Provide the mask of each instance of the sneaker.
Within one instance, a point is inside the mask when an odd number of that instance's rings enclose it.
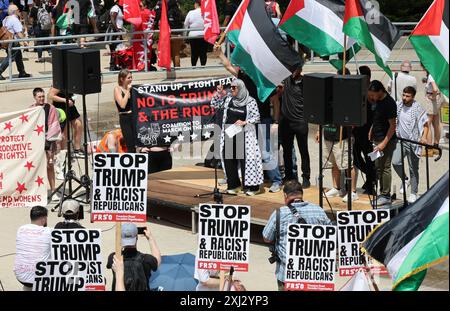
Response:
[[[335,188],[331,188],[331,189],[327,191],[324,195],[325,196],[330,198],[331,197],[335,197],[340,196],[341,192],[341,191]]]
[[[414,203],[417,199],[417,194],[413,194],[411,193],[408,199],[409,204],[410,203]]]
[[[400,194],[403,194],[404,193],[403,184],[404,183],[401,183],[399,191]],[[408,180],[405,180],[406,191],[409,187],[410,185],[410,183],[409,178]]]
[[[379,196],[377,199],[376,204],[378,207],[381,206],[386,205],[390,205],[392,203],[390,198],[388,197],[383,196]]]
[[[309,179],[303,178],[302,187],[304,189],[310,188],[311,184]]]
[[[269,192],[274,193],[278,192],[282,189],[281,188],[279,183],[273,183],[269,189]]]
[[[356,192],[352,192],[351,195],[351,200],[352,202],[358,200],[359,198],[358,194]],[[342,200],[343,202],[347,203],[348,199],[348,197],[349,196],[345,195]]]
[[[227,194],[236,195],[240,192],[241,188],[239,186],[238,188],[232,189],[228,189],[226,192]]]
[[[227,179],[223,178],[224,179],[219,179],[218,181],[218,185],[221,186],[222,185],[226,185],[227,183]]]
[[[61,197],[61,195],[57,192],[53,194],[50,201],[55,202],[56,202],[60,201]]]
[[[73,157],[76,158],[84,158],[84,156],[85,156],[83,151],[80,149],[75,149],[73,152]]]
[[[248,190],[244,193],[248,196],[253,196],[259,193],[259,191],[256,191]]]

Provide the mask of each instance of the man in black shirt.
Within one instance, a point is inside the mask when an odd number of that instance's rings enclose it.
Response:
[[[122,253],[125,268],[124,277],[125,287],[127,291],[144,291],[149,290],[148,282],[151,275],[151,271],[156,271],[161,262],[161,256],[160,251],[152,234],[148,227],[144,230],[144,234],[147,240],[149,241],[150,249],[153,255],[140,253],[137,249],[138,230],[135,224],[131,223],[122,223],[121,237]],[[108,258],[107,265],[106,264],[107,269],[111,269],[113,264],[114,253],[111,253]],[[115,273],[113,272],[112,292],[115,290]],[[138,277],[142,275],[142,279]]]
[[[55,225],[55,229],[80,229],[85,228],[79,223],[80,215],[80,203],[75,200],[67,200],[63,202],[62,207],[62,212],[64,219],[64,221],[60,222]]]
[[[391,198],[390,194],[392,175],[391,170],[392,156],[396,146],[396,127],[397,107],[393,98],[389,95],[381,82],[377,80],[375,80],[370,83],[368,91],[368,98],[370,102],[375,102],[376,106],[373,119],[373,124],[369,132],[369,140],[373,141],[374,145],[374,150],[384,154],[376,160],[375,164],[377,171],[377,176],[380,181],[380,195],[377,199],[377,207],[391,203]]]
[[[283,149],[283,155],[285,166],[285,180],[298,179],[293,169],[294,164],[292,152],[295,137],[297,138],[297,142],[301,157],[301,165],[303,181],[302,186],[305,189],[310,187],[310,161],[308,147],[308,124],[305,120],[303,110],[304,110],[303,97],[303,81],[302,68],[300,67],[289,77],[283,81],[283,87],[281,111],[280,129],[280,133]]]

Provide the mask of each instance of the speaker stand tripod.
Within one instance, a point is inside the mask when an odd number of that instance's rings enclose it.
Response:
[[[53,213],[58,208],[58,217],[61,217],[62,213],[62,203],[68,199],[73,199],[85,204],[90,204],[90,197],[91,181],[88,174],[87,138],[87,113],[86,108],[85,95],[83,95],[83,119],[84,145],[83,157],[85,162],[84,169],[84,175],[77,179],[75,172],[72,168],[72,157],[71,146],[72,141],[70,135],[70,121],[66,120],[67,134],[67,152],[65,162],[67,166],[67,172],[65,168],[64,182],[52,192],[51,197],[62,189],[62,191],[59,203],[51,209]],[[66,102],[66,111],[68,111],[69,104],[68,91],[66,88],[65,92]],[[76,194],[81,188],[85,188],[85,193]],[[72,181],[75,181],[78,185],[74,190],[73,188]],[[80,200],[79,198],[85,195],[85,200]],[[66,190],[66,186],[68,186],[68,191]]]

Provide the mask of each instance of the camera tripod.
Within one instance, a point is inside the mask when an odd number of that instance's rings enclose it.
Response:
[[[62,189],[61,196],[58,205],[52,208],[52,213],[58,208],[58,217],[61,217],[62,213],[62,203],[69,198],[85,204],[90,204],[90,200],[91,180],[89,176],[88,166],[87,143],[87,124],[87,116],[85,95],[82,95],[83,115],[83,129],[84,141],[83,145],[84,173],[80,178],[77,178],[75,172],[72,168],[72,158],[73,158],[71,150],[72,140],[70,136],[70,127],[71,125],[69,120],[66,121],[67,133],[67,151],[65,161],[66,165],[64,169],[64,181],[51,193],[51,197]],[[64,94],[66,99],[66,111],[68,111],[69,105],[68,90],[66,89]],[[77,194],[77,191],[82,188],[86,189],[84,193]],[[76,182],[78,185],[74,190],[72,182]],[[78,199],[85,195],[85,200]],[[68,191],[65,189],[68,184]]]

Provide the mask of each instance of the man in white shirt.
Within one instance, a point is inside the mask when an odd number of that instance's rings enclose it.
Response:
[[[203,29],[190,31],[188,35],[191,48],[191,62],[192,68],[196,66],[198,58],[200,59],[201,66],[205,66],[207,61],[207,51],[208,43],[203,39],[204,31],[204,20],[201,11],[201,0],[194,0],[194,10],[189,11],[185,19],[184,26],[185,29]]]
[[[123,7],[120,1],[115,0],[115,4],[110,10],[111,24],[112,28],[112,32],[122,32],[124,31],[123,27],[124,21]],[[119,43],[111,43],[110,46],[111,57],[110,58],[110,71],[115,71],[120,70],[120,67],[115,64],[115,58],[114,53]],[[117,40],[121,40],[121,36],[112,36],[111,39],[112,41]]]
[[[397,103],[396,133],[397,137],[419,142],[426,143],[426,139],[428,132],[428,121],[425,109],[415,100],[416,91],[413,87],[409,86],[403,89],[402,100]],[[421,147],[417,145],[407,142],[403,142],[403,155],[407,158],[409,169],[410,179],[405,175],[405,184],[406,188],[411,187],[411,193],[408,200],[411,204],[417,200],[419,173],[419,163],[421,152]],[[401,144],[399,140],[393,155],[392,163],[394,170],[401,179],[403,174],[401,151]],[[403,189],[403,182],[399,190],[402,195],[407,189]]]
[[[17,230],[16,245],[16,254],[14,268],[14,272],[18,281],[23,285],[23,291],[31,291],[33,286],[35,274],[35,268],[37,262],[49,260],[51,248],[51,229],[47,227],[47,218],[48,212],[46,208],[42,206],[34,206],[30,212],[31,223],[22,226]]]
[[[412,70],[412,66],[410,60],[404,60],[401,65],[400,70],[402,71],[394,73],[394,79],[389,81],[388,90],[389,94],[393,97],[396,102],[402,100],[403,93],[404,87],[410,86],[417,90],[417,82],[414,76],[410,75],[410,71]]]
[[[16,5],[13,4],[8,6],[8,16],[3,20],[2,25],[8,29],[8,31],[14,35],[14,39],[25,38],[23,31],[23,27],[20,21],[19,17],[20,11]],[[17,69],[19,73],[19,78],[26,78],[31,76],[25,72],[21,50],[11,50],[11,56],[12,60],[16,62]],[[9,64],[9,58],[5,57],[0,65],[0,80],[5,80],[2,74],[7,68]],[[21,46],[17,43],[13,43],[11,47],[16,47]],[[26,46],[28,45],[27,41],[22,43]]]

